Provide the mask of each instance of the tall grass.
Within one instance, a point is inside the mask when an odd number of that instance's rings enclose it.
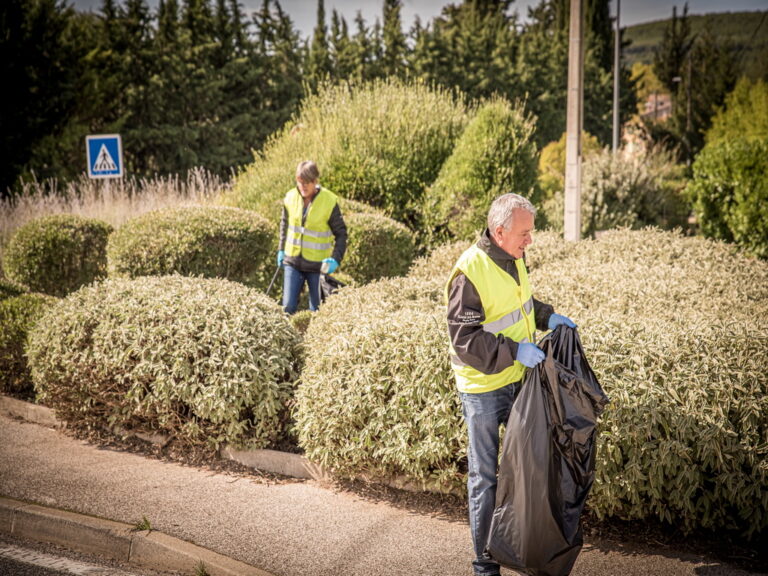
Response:
[[[185,176],[176,175],[167,177],[133,178],[122,180],[93,180],[84,175],[78,179],[62,185],[55,179],[24,181],[20,194],[0,201],[0,263],[9,240],[18,228],[37,217],[53,214],[75,214],[105,221],[117,229],[127,220],[150,211],[183,205],[212,203],[231,186],[231,182],[200,168],[189,171]]]

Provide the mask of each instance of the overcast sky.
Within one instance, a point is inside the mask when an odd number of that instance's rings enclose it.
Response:
[[[620,0],[620,23],[622,27],[671,17],[673,6],[678,6],[678,11],[682,12],[684,1],[660,0]],[[336,9],[346,20],[353,31],[356,12],[360,11],[368,25],[372,25],[376,19],[382,20],[383,0],[325,0],[326,22],[329,26],[332,10]],[[768,0],[688,0],[689,14],[701,14],[713,12],[763,11],[768,10]],[[403,0],[402,20],[405,33],[411,28],[417,15],[425,25],[441,13],[443,7],[452,2],[443,0]],[[317,11],[317,0],[281,0],[280,4],[289,15],[300,32],[305,37],[310,35],[316,23]],[[79,10],[99,11],[103,0],[67,0]],[[521,18],[525,19],[528,7],[537,5],[540,0],[515,0],[512,5],[512,9],[517,11]],[[260,8],[264,0],[240,0],[240,4],[248,14]],[[611,1],[611,14],[616,15],[616,0]],[[147,0],[151,7],[156,7],[159,0]]]

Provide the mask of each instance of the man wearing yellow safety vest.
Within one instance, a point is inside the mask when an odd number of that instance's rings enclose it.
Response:
[[[338,197],[331,191],[319,185],[319,169],[313,161],[304,161],[299,164],[296,171],[296,186],[287,193],[284,199],[280,230],[279,250],[277,256],[277,265],[284,267],[283,305],[286,312],[291,315],[297,311],[299,295],[306,281],[309,289],[309,309],[316,312],[320,303],[320,273],[333,273],[342,261],[346,249],[347,229],[338,204]]]
[[[500,567],[485,551],[495,504],[500,425],[506,423],[527,369],[537,365],[546,355],[535,345],[535,330],[553,329],[560,324],[576,327],[571,320],[554,312],[552,307],[533,298],[524,261],[524,249],[531,244],[536,210],[529,200],[510,192],[492,202],[487,218],[488,226],[480,240],[461,255],[453,269],[446,287],[451,361],[462,403],[463,414],[468,430],[468,476],[469,518],[475,556],[473,566],[475,575],[494,576],[500,575]]]

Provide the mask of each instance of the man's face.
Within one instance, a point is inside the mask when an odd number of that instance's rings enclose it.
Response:
[[[513,210],[513,215],[511,219],[511,224],[508,229],[501,226],[497,227],[493,234],[494,239],[499,247],[515,259],[522,258],[526,247],[532,243],[532,234],[534,227],[534,216],[529,212],[520,208]]]
[[[308,198],[314,195],[316,191],[317,181],[318,180],[306,181],[297,178],[297,187],[300,193],[303,198]]]

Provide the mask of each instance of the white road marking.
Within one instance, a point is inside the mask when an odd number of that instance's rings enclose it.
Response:
[[[45,568],[67,572],[79,576],[136,576],[129,573],[119,570],[72,560],[65,558],[44,553],[29,549],[6,544],[0,544],[0,556],[27,564],[30,564]]]

